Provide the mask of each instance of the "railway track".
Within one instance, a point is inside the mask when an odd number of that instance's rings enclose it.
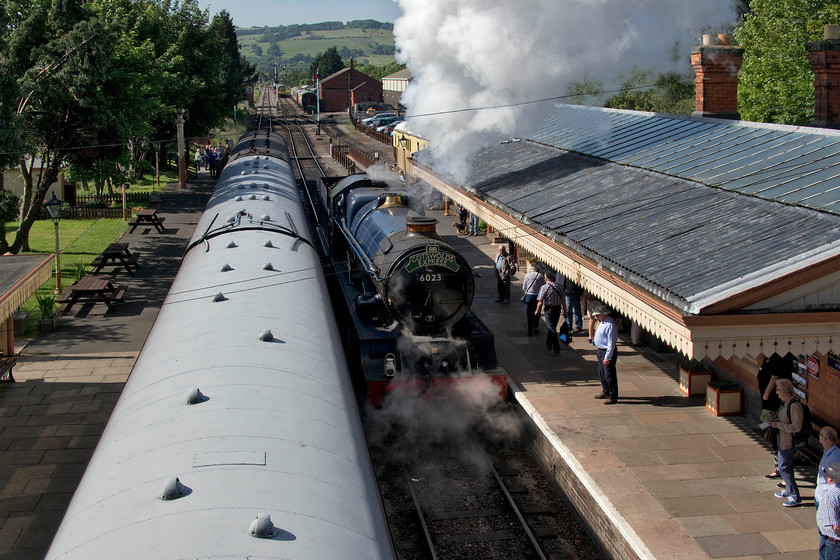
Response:
[[[427,445],[400,441],[402,430],[393,430],[387,441],[369,447],[399,560],[502,560],[596,560],[601,558],[600,553],[542,469],[516,441],[494,441],[477,432],[463,438],[455,438],[459,443],[438,443]]]

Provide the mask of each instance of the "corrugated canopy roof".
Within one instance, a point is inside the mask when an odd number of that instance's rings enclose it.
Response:
[[[549,115],[544,126],[528,141],[511,141],[484,150],[476,159],[468,190],[505,210],[509,214],[692,315],[724,299],[840,254],[840,165],[840,136],[831,131],[690,118],[562,105]]]
[[[557,104],[546,117],[544,126],[529,138],[535,142],[612,161],[616,163],[655,171],[712,186],[772,200],[840,214],[840,135],[837,131],[823,129],[688,117]]]

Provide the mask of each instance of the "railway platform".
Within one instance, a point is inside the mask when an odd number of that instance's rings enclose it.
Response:
[[[545,350],[544,320],[538,336],[528,337],[521,285],[524,271],[520,271],[512,283],[511,304],[496,304],[496,284],[493,268],[498,248],[489,238],[456,236],[451,217],[432,211],[439,221],[438,231],[463,254],[483,277],[477,279],[473,309],[493,331],[500,363],[508,372],[515,397],[539,435],[541,452],[554,465],[554,476],[577,506],[595,510],[594,520],[610,538],[601,544],[614,552],[612,557],[666,560],[803,560],[816,558],[818,541],[813,500],[816,468],[798,465],[796,472],[804,506],[786,509],[774,494],[778,480],[763,477],[773,470],[773,456],[755,429],[756,422],[744,416],[717,417],[705,408],[705,397],[685,397],[679,390],[676,354],[630,345],[629,331],[620,334],[617,366],[620,398],[617,405],[607,406],[592,396],[600,392],[595,351],[583,332],[557,358]]]
[[[453,218],[432,212],[440,220],[439,230],[483,276],[477,280],[474,309],[495,333],[498,357],[510,375],[515,396],[542,440],[542,451],[555,462],[555,474],[574,502],[597,512],[598,523],[615,536],[605,547],[616,551],[614,557],[666,560],[800,560],[816,558],[817,536],[813,509],[814,468],[798,467],[797,475],[806,505],[787,509],[773,496],[777,481],[763,478],[773,468],[772,456],[747,417],[713,417],[700,398],[683,397],[678,388],[675,354],[631,347],[627,338],[620,338],[618,364],[620,402],[608,408],[591,396],[599,391],[594,349],[580,336],[557,359],[544,350],[543,338],[526,336],[524,306],[519,300],[522,273],[514,280],[510,305],[495,303],[495,281],[492,269],[496,248],[487,237],[457,237],[451,225]],[[131,281],[131,299],[118,311],[109,312],[104,306],[84,307],[61,319],[58,332],[45,333],[26,345],[14,373],[18,383],[0,385],[0,559],[42,560],[178,269],[181,256],[215,182],[201,176],[186,189],[167,188],[156,207],[167,218],[165,234],[136,232],[121,239],[144,253],[140,268]]]

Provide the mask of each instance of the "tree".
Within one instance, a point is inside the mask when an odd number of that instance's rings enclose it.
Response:
[[[316,73],[322,78],[329,76],[345,67],[336,47],[334,46],[329,48],[325,52],[317,54],[315,59],[310,66],[310,74],[314,76]]]
[[[738,105],[742,118],[753,121],[803,125],[812,124],[814,117],[813,76],[805,48],[805,43],[822,40],[824,24],[840,22],[840,5],[824,0],[752,0],[749,4],[750,11],[734,33],[737,41],[744,50],[744,59],[739,74]]]
[[[4,190],[0,190],[0,254],[7,252],[9,247],[6,238],[6,229],[5,224],[16,219],[18,215],[20,202],[18,197],[9,191]]]
[[[97,141],[97,133],[111,118],[108,97],[101,87],[110,68],[116,34],[107,22],[91,16],[80,0],[37,0],[30,11],[11,32],[1,63],[3,72],[16,81],[18,96],[14,117],[15,124],[31,155],[19,158],[24,185],[20,215],[20,224],[9,250],[14,253],[28,249],[28,235],[50,185],[55,182],[62,165],[70,151]]]
[[[694,95],[694,84],[692,79],[674,72],[660,74],[652,81],[652,73],[636,70],[632,78],[625,80],[621,87],[621,92],[614,96],[607,99],[603,106],[613,108],[646,111],[674,114],[691,114],[695,108]],[[644,89],[638,89],[648,85],[653,85]]]

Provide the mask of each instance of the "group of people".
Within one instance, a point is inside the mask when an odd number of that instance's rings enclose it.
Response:
[[[761,419],[769,424],[769,430],[766,435],[775,451],[775,469],[764,477],[770,479],[781,479],[775,496],[783,500],[782,505],[786,507],[798,507],[803,503],[795,477],[794,460],[797,449],[795,436],[804,429],[809,429],[804,407],[794,396],[792,376],[797,359],[790,352],[782,356],[775,352],[763,360],[757,375],[762,401]],[[816,486],[814,496],[817,526],[820,535],[819,556],[821,560],[840,560],[840,476],[840,453],[837,430],[831,426],[823,426],[818,435],[823,452],[817,471]]]
[[[523,296],[526,312],[527,336],[538,335],[541,315],[544,311],[547,333],[545,344],[552,356],[561,356],[561,346],[558,330],[561,321],[565,321],[569,334],[580,334],[583,330],[583,318],[581,302],[582,289],[559,273],[533,263],[528,263],[528,270],[522,281]],[[589,340],[597,349],[599,378],[601,383],[601,391],[594,397],[603,400],[605,405],[618,403],[618,389],[616,365],[617,349],[617,327],[609,308],[588,295],[586,299],[589,321]],[[503,244],[499,249],[496,264],[496,270],[499,298],[496,302],[509,302],[510,292],[510,258]]]
[[[221,145],[215,147],[208,143],[204,149],[197,148],[194,154],[194,160],[197,173],[202,167],[209,171],[211,177],[218,177],[228,160],[230,155],[230,149]]]

